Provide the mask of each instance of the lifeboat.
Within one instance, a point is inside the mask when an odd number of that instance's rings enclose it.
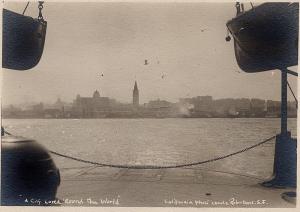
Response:
[[[46,34],[47,22],[43,20],[34,19],[34,18],[16,13],[6,9],[3,9],[3,28],[2,35],[3,39],[2,44],[2,67],[7,69],[22,70],[27,70],[32,68],[37,65],[41,57],[43,52]]]
[[[227,27],[234,39],[234,47],[236,59],[239,66],[243,71],[251,73],[284,68],[297,65],[298,63],[298,31],[299,3],[284,3],[264,3],[245,12],[242,11],[238,11],[237,16],[226,23]]]

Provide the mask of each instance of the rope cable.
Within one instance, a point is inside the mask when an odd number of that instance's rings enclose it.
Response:
[[[287,80],[287,84],[289,88],[289,89],[291,92],[295,100],[296,104],[296,110],[298,107],[298,102],[297,98],[294,93],[288,81]]]
[[[22,15],[24,15],[26,10],[27,10],[28,4],[29,6],[30,1],[28,1],[25,8],[24,9]]]

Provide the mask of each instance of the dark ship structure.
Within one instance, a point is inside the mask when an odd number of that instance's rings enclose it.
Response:
[[[59,171],[55,165],[47,149],[34,140],[12,135],[7,132],[1,126],[1,205],[32,205],[32,200],[37,200],[41,202],[41,205],[45,205],[49,201],[55,201],[57,189],[60,183],[60,176]],[[39,2],[39,15],[37,19],[19,14],[5,9],[3,9],[3,25],[2,66],[3,68],[15,70],[27,70],[32,68],[38,64],[42,55],[45,41],[47,23],[44,19],[42,15],[43,2]]]
[[[234,39],[234,47],[236,59],[239,66],[243,71],[251,73],[283,68],[298,65],[298,19],[299,7],[298,3],[286,3],[264,3],[245,12],[241,9],[237,9],[237,16],[233,19],[227,22],[228,29]]]
[[[273,176],[271,180],[262,183],[263,186],[270,187],[296,187],[297,182],[296,178],[297,168],[297,140],[291,137],[291,133],[287,130],[287,74],[298,76],[298,73],[289,70],[288,67],[294,66],[298,65],[298,47],[299,3],[278,2],[276,3],[264,3],[245,12],[243,4],[236,3],[237,12],[236,17],[228,21],[226,25],[230,33],[234,39],[234,50],[237,63],[242,70],[249,73],[253,73],[277,69],[281,72],[281,133],[276,136],[274,164],[273,171]],[[293,191],[287,194],[292,197],[297,196]],[[230,36],[226,36],[226,41],[230,40]]]

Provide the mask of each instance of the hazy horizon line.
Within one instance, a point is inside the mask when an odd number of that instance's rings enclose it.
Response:
[[[267,101],[269,100],[274,101],[281,101],[281,99],[268,99],[253,97],[228,97],[214,98],[213,96],[209,95],[197,95],[199,96],[184,97],[180,97],[175,101],[170,100],[161,98],[151,99],[145,102],[140,102],[140,106],[141,105],[151,102],[149,101],[156,101],[158,100],[163,101],[167,101],[171,103],[175,103],[179,102],[180,99],[193,98],[199,97],[210,96],[212,97],[212,100],[233,99],[247,99],[251,100],[252,99],[257,99]],[[5,107],[12,105],[14,105],[18,106],[24,104],[28,105],[33,104],[41,104],[39,103],[48,104],[55,104],[59,98],[62,102],[67,103],[72,103],[74,102],[72,101],[76,99],[76,94],[73,100],[70,101],[63,99],[65,98],[58,97],[55,99],[51,101],[39,101],[35,100],[31,101],[24,101],[17,103],[7,103],[3,104],[3,98],[2,101],[2,106]],[[132,99],[131,101],[122,101],[111,97],[105,96],[100,96],[102,97],[106,97],[119,103],[124,104],[130,104],[132,103]],[[91,96],[83,96],[79,95],[82,97],[88,97],[92,98],[92,94]],[[295,100],[289,100],[289,102],[295,102]]]

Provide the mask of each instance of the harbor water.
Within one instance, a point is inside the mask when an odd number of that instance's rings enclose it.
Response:
[[[180,119],[6,119],[2,120],[2,124],[9,133],[35,139],[50,150],[91,161],[110,164],[151,165],[177,165],[205,160],[229,154],[255,144],[280,132],[280,119],[275,118],[221,119],[214,118],[210,119]],[[247,175],[263,179],[269,177],[272,173],[274,150],[274,140],[248,151],[222,160],[197,166],[202,168]],[[73,167],[88,165],[64,158],[53,156],[56,164],[61,170]],[[288,127],[294,137],[296,137],[296,119],[289,119]]]

